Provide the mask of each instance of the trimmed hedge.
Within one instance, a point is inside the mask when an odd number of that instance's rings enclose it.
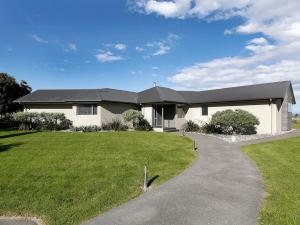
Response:
[[[245,135],[254,134],[256,133],[256,126],[259,125],[259,120],[252,114],[244,110],[242,110],[238,109],[234,111],[232,110],[228,110],[217,112],[212,115],[211,122],[203,126],[205,132],[216,133],[231,135],[234,134],[241,134]]]
[[[26,112],[18,112],[13,114],[13,119],[18,125],[19,129],[24,130],[65,130],[70,128],[72,124],[72,122],[68,119],[67,119],[63,113],[46,113]]]

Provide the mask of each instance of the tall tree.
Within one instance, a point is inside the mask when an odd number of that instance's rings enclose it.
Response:
[[[19,84],[15,78],[6,73],[0,73],[0,116],[2,117],[9,113],[18,112],[16,111],[22,110],[22,105],[15,103],[13,103],[13,101],[31,92],[31,88],[27,83],[27,82],[22,80]]]

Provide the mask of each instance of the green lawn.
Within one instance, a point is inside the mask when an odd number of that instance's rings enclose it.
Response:
[[[299,224],[300,220],[300,137],[288,139],[283,140],[260,144],[251,145],[243,147],[243,151],[246,153],[255,161],[263,176],[266,194],[264,205],[260,214],[260,224],[265,225],[294,225]]]
[[[157,185],[178,174],[192,163],[196,156],[192,149],[192,140],[169,133],[139,132],[76,133],[50,132],[28,133],[12,131],[0,131],[0,215],[34,215],[43,219],[47,224],[58,225],[78,224],[83,221],[133,198],[140,194],[143,180],[143,166],[148,163],[151,177],[159,176],[152,184]]]
[[[300,123],[293,123],[293,128],[296,129],[300,129]]]

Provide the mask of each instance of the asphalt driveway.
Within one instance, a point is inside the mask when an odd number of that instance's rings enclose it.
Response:
[[[194,139],[199,147],[199,156],[194,164],[180,175],[162,185],[155,190],[149,192],[118,207],[84,223],[84,225],[255,225],[263,197],[263,188],[262,179],[258,171],[252,162],[240,150],[238,145],[230,144],[213,137],[204,136],[197,134],[189,135]]]

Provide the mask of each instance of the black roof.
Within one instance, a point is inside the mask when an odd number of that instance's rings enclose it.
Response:
[[[211,103],[224,102],[237,101],[252,100],[275,99],[283,99],[286,95],[289,88],[291,87],[292,94],[293,98],[293,103],[295,103],[295,98],[293,94],[291,83],[290,81],[283,81],[281,82],[277,82],[267,83],[252,85],[236,87],[227,88],[211,90],[203,91],[179,91],[180,94],[186,99],[187,103]]]
[[[77,102],[98,102],[105,101],[116,102],[133,103],[137,103],[137,94],[138,93],[106,88],[101,89],[64,89],[42,90],[38,90],[31,93],[16,100],[14,102],[27,103],[56,103]]]
[[[138,93],[138,102],[141,103],[156,103],[160,102],[181,103],[186,103],[186,101],[181,94],[177,91],[169,88],[161,87],[155,86],[157,87],[154,87]]]
[[[194,104],[198,103],[202,104],[207,103],[230,102],[235,101],[256,100],[271,99],[283,99],[286,95],[289,88],[291,89],[293,99],[293,103],[295,103],[295,99],[290,81],[284,81],[280,82],[276,82],[236,87],[202,91],[177,91],[173,89],[162,87],[154,87],[138,93],[134,92],[112,89],[107,88],[99,89],[76,89],[38,90],[31,93],[16,100],[14,102],[25,103],[55,103],[78,102],[100,102],[105,101],[109,102],[138,103],[183,103]]]

